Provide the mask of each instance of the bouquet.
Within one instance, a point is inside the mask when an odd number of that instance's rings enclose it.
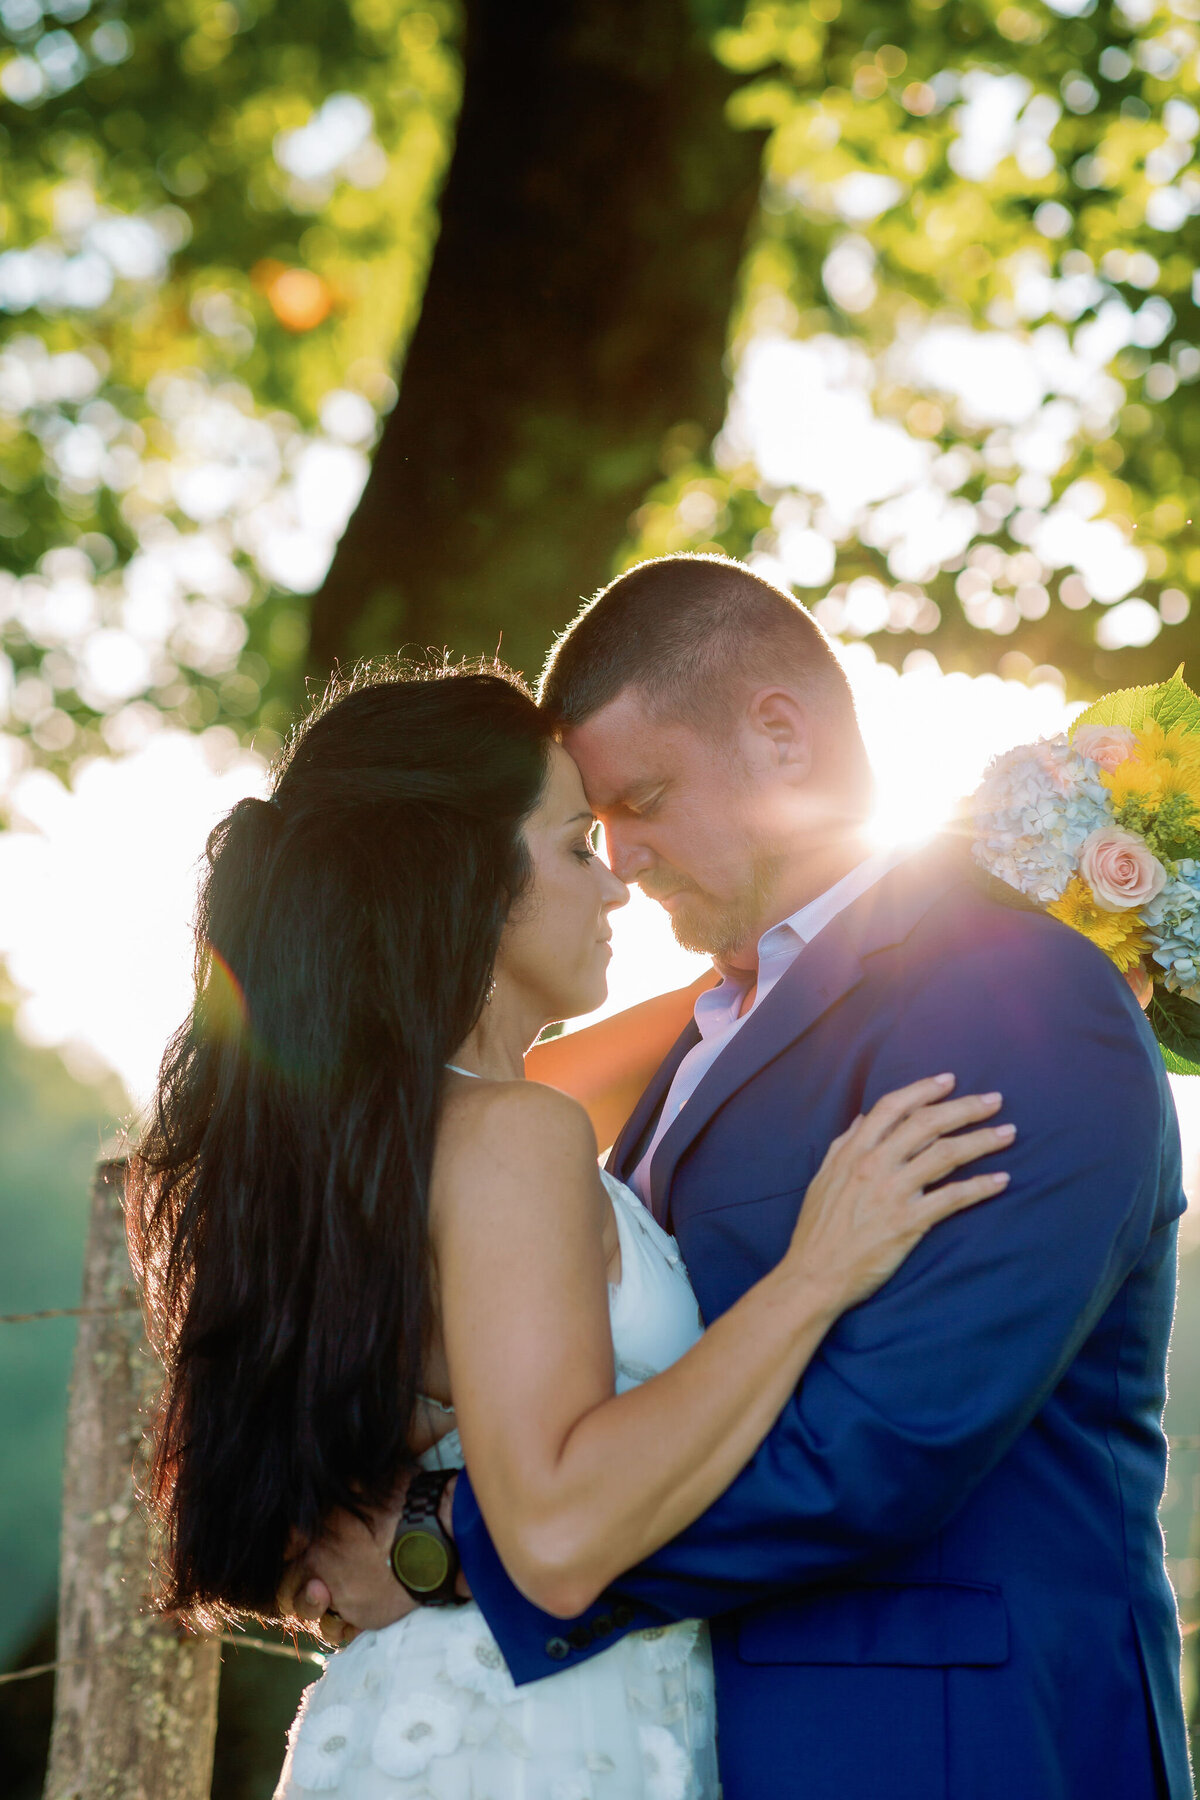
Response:
[[[1142,1000],[1170,1072],[1200,1075],[1200,700],[1182,680],[1182,668],[1169,682],[1111,693],[1080,716],[1069,733],[1010,751],[993,761],[974,800],[974,858],[983,868],[1053,916],[1085,935],[1118,966]]]

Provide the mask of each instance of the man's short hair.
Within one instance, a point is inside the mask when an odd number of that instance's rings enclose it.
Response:
[[[550,651],[538,696],[560,730],[577,727],[632,686],[655,716],[718,732],[729,728],[744,698],[757,688],[775,682],[793,689],[819,722],[822,737],[841,752],[836,759],[857,784],[865,769],[865,757],[849,685],[829,642],[806,610],[788,593],[735,560],[708,554],[677,554],[637,564],[617,577],[585,606]]]

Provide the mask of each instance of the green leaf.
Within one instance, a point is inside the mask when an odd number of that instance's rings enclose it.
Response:
[[[1160,1046],[1168,1072],[1183,1075],[1200,1075],[1200,1006],[1178,994],[1156,988],[1148,1009],[1148,1018]]]
[[[1156,687],[1148,686],[1114,691],[1098,701],[1075,721],[1073,732],[1083,725],[1115,725],[1136,731],[1154,717],[1153,706],[1157,691]]]
[[[1137,731],[1153,720],[1167,730],[1179,725],[1189,732],[1200,733],[1200,698],[1182,680],[1182,665],[1168,681],[1156,685],[1118,690],[1105,696],[1079,717],[1072,731],[1085,724],[1117,725]]]
[[[1174,675],[1160,687],[1153,715],[1157,722],[1167,731],[1179,725],[1189,732],[1200,731],[1200,699],[1187,685],[1182,678],[1183,664]]]

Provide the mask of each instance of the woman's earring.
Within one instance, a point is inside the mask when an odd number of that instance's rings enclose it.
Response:
[[[494,977],[490,981],[485,996],[485,1004],[491,1004],[494,995],[496,990],[496,981]]]

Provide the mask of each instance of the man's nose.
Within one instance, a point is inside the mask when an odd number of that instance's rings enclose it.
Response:
[[[645,846],[637,842],[636,837],[617,824],[605,825],[605,834],[609,865],[618,878],[627,884],[636,881],[640,873],[653,866],[654,858]]]

